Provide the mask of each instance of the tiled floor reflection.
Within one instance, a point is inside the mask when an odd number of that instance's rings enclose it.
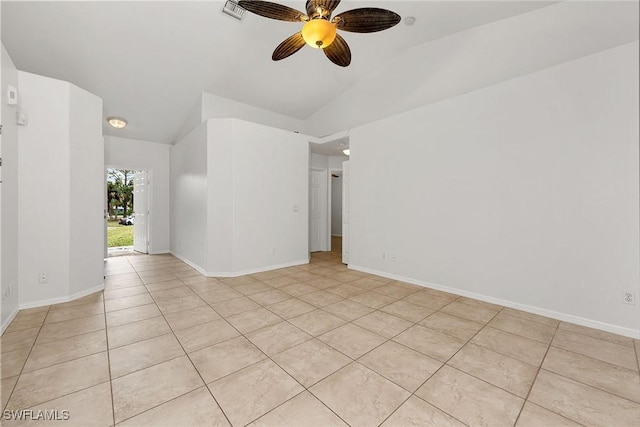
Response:
[[[247,426],[514,426],[640,426],[639,341],[376,276],[349,270],[340,262],[339,241],[334,252],[313,254],[310,264],[234,278],[207,278],[171,255],[117,257],[108,259],[105,291],[69,303],[21,311],[2,336],[2,409],[69,410],[70,420],[51,422],[61,426]],[[44,421],[29,423],[2,420],[2,425],[45,425]]]

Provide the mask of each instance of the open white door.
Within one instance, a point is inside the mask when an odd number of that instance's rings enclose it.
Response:
[[[108,200],[107,189],[108,171],[109,170],[105,169],[104,174],[105,174],[104,185],[104,226],[104,259],[108,258],[108,223],[109,213]]]
[[[148,253],[148,180],[146,171],[139,171],[135,173],[134,184],[134,196],[133,200],[134,204],[134,250],[138,252]]]
[[[349,161],[345,161],[343,164],[343,182],[342,205],[343,212],[342,213],[342,264],[349,264],[349,240],[350,208],[350,168]]]
[[[310,252],[326,251],[327,219],[327,211],[326,207],[327,199],[327,170],[318,170],[312,169],[310,180],[310,219],[309,223],[310,229]]]

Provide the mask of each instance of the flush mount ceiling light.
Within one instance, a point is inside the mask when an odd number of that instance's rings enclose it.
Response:
[[[107,118],[107,122],[113,127],[119,129],[126,127],[128,123],[126,119],[112,116]]]
[[[343,153],[348,156],[350,155],[350,149],[348,148],[346,149],[345,150],[344,148]]]
[[[331,14],[340,5],[340,0],[306,0],[306,14],[286,6],[266,1],[256,0],[239,0],[239,6],[255,14],[268,18],[284,21],[304,23],[302,30],[283,41],[273,52],[272,59],[278,61],[286,58],[295,53],[307,44],[315,49],[322,49],[328,59],[337,65],[345,67],[351,63],[351,53],[348,44],[337,32],[337,30],[360,33],[370,33],[385,30],[394,26],[400,22],[401,17],[392,11],[378,8],[361,8],[349,10],[331,18]]]

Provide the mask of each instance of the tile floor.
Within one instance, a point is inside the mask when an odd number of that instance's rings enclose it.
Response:
[[[639,341],[384,278],[345,269],[336,253],[314,253],[311,264],[229,279],[207,278],[170,255],[117,257],[108,260],[105,291],[68,303],[21,311],[2,337],[2,407],[9,410],[28,409],[69,410],[71,420],[50,422],[60,426],[231,426],[514,426],[640,426]],[[4,419],[1,425],[19,425]]]

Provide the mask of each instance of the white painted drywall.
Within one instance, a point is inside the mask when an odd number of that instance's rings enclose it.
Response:
[[[208,173],[207,204],[207,225],[206,229],[207,249],[206,271],[213,275],[231,275],[234,270],[233,248],[234,244],[234,159],[233,154],[234,136],[233,121],[226,119],[211,119],[206,121],[207,131],[207,151]]]
[[[308,259],[308,137],[288,131],[235,119],[209,120],[209,220],[208,271],[213,274],[236,275],[252,271],[268,270],[279,266],[305,263]],[[232,224],[232,234],[228,228]]]
[[[103,144],[101,134],[102,103],[99,98],[62,81],[20,71],[18,75],[21,97],[21,107],[28,116],[28,125],[18,127],[19,155],[18,171],[19,185],[18,207],[19,213],[18,229],[19,239],[18,259],[19,271],[19,303],[22,308],[64,301],[103,287],[103,237],[102,214],[104,191],[102,170],[103,166]],[[47,274],[47,284],[38,283],[40,272]]]
[[[343,162],[349,160],[349,156],[343,155],[345,156],[328,156],[328,166],[330,170],[342,170],[343,166]]]
[[[640,294],[638,122],[638,41],[353,129],[350,134],[352,178],[351,185],[351,266],[448,288],[459,293],[475,295],[629,335],[640,336],[640,305],[624,305],[620,296],[624,288]]]
[[[149,254],[166,253],[170,251],[170,158],[171,146],[152,142],[109,136],[105,136],[105,167],[113,167],[148,171],[150,183],[150,210],[151,214],[149,220]]]
[[[313,168],[327,170],[328,168],[328,156],[323,155],[315,153],[310,153],[310,168]]]
[[[2,158],[1,219],[1,280],[2,284],[0,292],[4,291],[7,287],[11,287],[11,296],[2,300],[0,321],[2,332],[18,308],[18,282],[18,193],[18,140],[16,118],[17,107],[8,105],[6,101],[8,84],[18,89],[18,79],[16,67],[4,47],[2,45],[1,72],[1,100],[2,134],[1,138],[2,144],[0,150]]]
[[[506,19],[497,21],[399,51],[395,57],[374,70],[329,102],[306,120],[306,132],[312,135],[327,135],[378,120],[435,102],[485,87],[638,39],[638,2],[575,2],[562,2]],[[418,26],[404,30],[418,30]]]
[[[336,177],[331,176],[331,234],[334,236],[342,236],[342,186],[343,184],[342,175],[341,173]]]
[[[202,117],[202,121],[215,118],[235,118],[268,126],[281,129],[305,133],[305,121],[277,113],[264,109],[205,92],[202,95],[202,106],[201,111]]]
[[[19,153],[19,255],[20,305],[62,297],[69,294],[69,282],[70,212],[71,200],[70,196],[69,119],[70,92],[69,83],[20,71],[18,75],[22,109],[28,116],[28,125],[18,127]],[[39,284],[39,273],[48,274],[48,284]]]
[[[70,238],[69,257],[70,271],[69,294],[73,295],[81,293],[87,289],[103,285],[104,267],[104,160],[104,146],[102,134],[102,99],[73,85],[69,85],[69,150],[70,200],[69,215],[66,221],[70,221]],[[50,221],[45,225],[52,227]]]
[[[207,123],[203,123],[171,148],[170,154],[171,174],[171,212],[170,217],[171,229],[171,252],[201,270],[205,272],[207,254],[206,249],[207,209]]]

